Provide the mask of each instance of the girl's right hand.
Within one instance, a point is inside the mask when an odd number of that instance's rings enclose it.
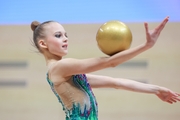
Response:
[[[179,99],[180,95],[180,94],[172,91],[166,88],[162,87],[161,86],[156,94],[161,100],[167,102],[171,104],[176,102],[179,101],[180,101],[180,97]]]

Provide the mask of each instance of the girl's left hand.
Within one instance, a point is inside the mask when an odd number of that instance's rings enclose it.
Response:
[[[146,41],[147,39],[146,44],[147,46],[152,47],[156,42],[161,32],[165,26],[169,19],[169,17],[166,17],[161,23],[161,24],[154,29],[153,30],[149,30],[148,25],[148,23],[144,23],[146,34]]]

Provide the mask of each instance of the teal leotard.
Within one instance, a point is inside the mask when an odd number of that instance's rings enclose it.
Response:
[[[98,120],[98,109],[96,100],[91,88],[88,82],[85,74],[82,74],[74,75],[72,79],[72,82],[76,88],[76,89],[80,90],[81,94],[83,93],[86,97],[82,98],[81,102],[82,101],[86,101],[82,99],[88,98],[89,106],[88,104],[84,104],[75,102],[72,103],[72,105],[71,109],[68,109],[64,103],[65,102],[61,99],[61,95],[58,94],[55,89],[53,83],[49,78],[47,73],[47,80],[52,90],[58,99],[59,101],[62,105],[64,111],[66,115],[66,120]],[[77,98],[81,98],[80,96],[76,96],[76,92],[75,95]],[[78,93],[77,95],[79,95]]]

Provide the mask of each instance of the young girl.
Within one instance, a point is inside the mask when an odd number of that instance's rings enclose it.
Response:
[[[68,52],[68,37],[66,32],[62,25],[57,22],[53,21],[47,21],[40,24],[39,22],[35,21],[31,23],[31,28],[33,31],[33,37],[34,43],[37,48],[44,56],[48,67],[47,80],[51,87],[54,93],[57,97],[59,101],[62,105],[66,115],[66,120],[98,120],[98,112],[97,103],[94,95],[91,88],[103,88],[107,87],[110,88],[123,89],[132,91],[145,93],[154,94],[162,100],[171,104],[175,102],[180,101],[180,94],[172,91],[164,87],[156,86],[158,85],[145,84],[131,80],[119,78],[114,78],[106,76],[102,76],[87,74],[88,73],[103,69],[110,67],[115,67],[120,64],[126,61],[151,48],[156,42],[161,32],[168,21],[169,17],[166,17],[158,27],[150,31],[148,28],[148,24],[144,23],[146,34],[146,42],[136,47],[118,53],[112,56],[95,58],[83,59],[80,60],[71,58],[62,59]]]

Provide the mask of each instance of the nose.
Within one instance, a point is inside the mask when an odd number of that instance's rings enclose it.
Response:
[[[68,39],[65,35],[64,38],[63,42],[68,42]]]

